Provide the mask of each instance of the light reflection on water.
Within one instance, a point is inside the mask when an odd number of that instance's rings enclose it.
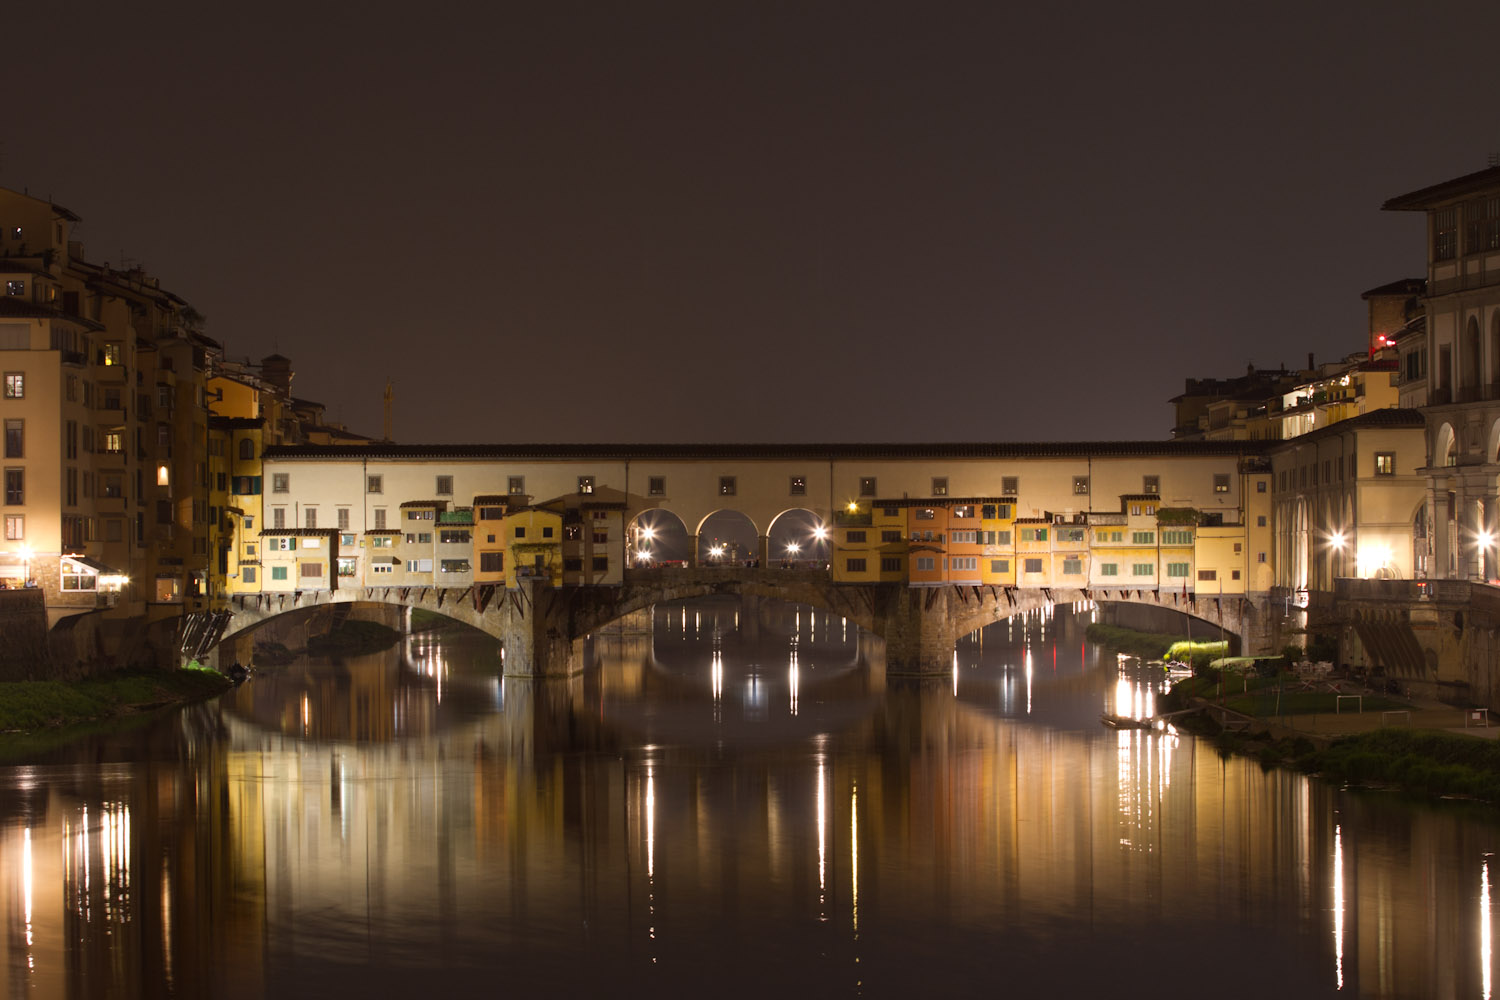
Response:
[[[597,635],[582,677],[543,684],[499,676],[494,648],[466,635],[416,636],[388,654],[266,671],[219,703],[187,709],[136,735],[98,738],[6,768],[0,781],[0,938],[8,995],[398,995],[413,990],[537,989],[749,995],[775,989],[838,995],[995,991],[1152,995],[1205,988],[1219,996],[1490,996],[1491,984],[1489,857],[1497,841],[1494,821],[1337,789],[1218,754],[1190,736],[1100,726],[1100,712],[1152,716],[1162,681],[1082,642],[1081,613],[1010,620],[959,642],[950,678],[916,686],[885,677],[879,646],[827,614],[705,603],[661,609],[654,630]]]

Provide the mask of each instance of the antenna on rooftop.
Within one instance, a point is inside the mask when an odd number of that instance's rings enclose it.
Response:
[[[383,395],[384,411],[383,440],[389,444],[392,440],[393,383],[388,376]]]

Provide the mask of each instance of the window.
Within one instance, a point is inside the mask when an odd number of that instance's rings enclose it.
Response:
[[[902,537],[900,530],[882,530],[881,535],[881,543],[899,543]]]
[[[803,476],[791,476],[789,486],[789,494],[795,496],[801,496],[806,495],[806,478]]]
[[[606,544],[608,541],[608,532],[605,530],[596,530],[591,533],[592,543],[596,545]]]
[[[350,508],[346,507],[339,507],[336,512],[337,522],[337,526],[340,531],[348,531],[350,526]]]
[[[24,515],[16,514],[6,514],[5,519],[5,540],[21,540],[25,538]]]
[[[1256,482],[1256,492],[1259,494],[1263,494],[1267,492],[1267,481],[1264,479],[1258,479]]]
[[[1229,474],[1214,474],[1213,479],[1213,488],[1215,493],[1229,493],[1230,479]]]
[[[935,519],[935,513],[933,509],[929,508],[915,510],[913,513],[914,518],[918,520],[931,520]]]
[[[485,506],[479,508],[478,516],[480,520],[501,520],[504,516],[504,508],[498,507]]]
[[[542,538],[550,538],[554,537],[554,528],[551,526],[542,526]]]
[[[718,492],[720,496],[732,496],[736,495],[736,479],[732,476],[720,476],[719,482]]]
[[[1008,530],[996,531],[996,544],[1007,546],[1012,544],[1012,532]]]
[[[1147,475],[1143,477],[1143,493],[1155,495],[1160,495],[1160,484],[1158,475]]]
[[[252,439],[248,438],[241,438],[238,443],[238,455],[240,460],[250,461],[254,459],[254,443]]]
[[[294,548],[293,539],[289,537],[272,537],[266,540],[266,548],[271,551],[289,551]]]
[[[1009,496],[1018,495],[1018,485],[1019,481],[1018,477],[1012,476],[1006,476],[1002,478],[1001,494]]]
[[[324,568],[322,563],[318,562],[304,562],[299,565],[299,575],[304,578],[322,578],[324,575]]]
[[[1023,572],[1029,574],[1038,574],[1042,572],[1042,559],[1038,558],[1027,558],[1023,560]]]
[[[24,383],[25,379],[24,373],[18,372],[5,372],[4,377],[4,386],[3,393],[5,399],[22,399],[25,395]]]
[[[249,584],[253,584],[257,582],[257,576],[256,567],[252,566],[243,566],[241,569],[241,578],[244,583]]]
[[[1169,578],[1187,578],[1189,574],[1189,564],[1185,562],[1168,562],[1166,568],[1166,576]]]
[[[1048,529],[1044,528],[1022,528],[1020,534],[1022,542],[1043,542],[1047,541],[1048,535]]]
[[[341,578],[355,576],[357,560],[352,557],[340,557],[337,562],[337,575]]]
[[[1455,205],[1436,210],[1433,214],[1433,236],[1432,255],[1434,261],[1452,260],[1456,256],[1457,244],[1457,210]]]
[[[392,563],[388,562],[376,562],[371,565],[370,569],[372,574],[379,575],[392,574],[394,568]]]
[[[1240,580],[1241,576],[1241,571],[1236,569],[1231,571],[1231,579],[1236,581]]]
[[[453,477],[450,475],[438,475],[436,478],[436,496],[451,496],[453,493]]]
[[[387,535],[373,536],[370,540],[371,546],[377,548],[389,548],[393,547],[393,536]]]
[[[434,511],[430,509],[414,509],[407,509],[405,516],[407,520],[412,521],[434,520]]]
[[[1089,478],[1086,476],[1075,476],[1073,479],[1073,493],[1076,495],[1087,495],[1089,492]]]
[[[1081,528],[1058,528],[1056,532],[1056,541],[1074,543],[1080,543],[1085,541],[1085,529]]]
[[[880,568],[881,572],[900,572],[902,567],[900,557],[883,557],[880,561]]]
[[[407,568],[408,572],[415,573],[431,573],[433,568],[433,560],[429,558],[413,559],[408,560]]]
[[[932,496],[936,497],[941,496],[946,496],[948,493],[948,477],[932,477]]]
[[[1267,554],[1264,552],[1257,552],[1257,563],[1264,564],[1267,560]]]
[[[1390,476],[1395,474],[1394,463],[1394,452],[1378,452],[1375,456],[1375,473],[1379,476]]]
[[[563,568],[564,572],[582,572],[582,557],[567,557],[563,559]]]
[[[270,568],[271,570],[271,581],[286,581],[288,578],[287,566],[274,566]]]
[[[1200,569],[1197,573],[1197,580],[1203,582],[1211,582],[1217,580],[1217,571],[1213,569]]]
[[[24,419],[5,419],[4,424],[4,453],[6,458],[24,458]]]
[[[1007,559],[995,559],[990,561],[990,571],[994,574],[1008,574],[1010,571],[1010,561]]]
[[[507,491],[509,495],[523,495],[526,493],[524,476],[508,476]]]
[[[1132,544],[1141,545],[1149,545],[1155,543],[1155,532],[1147,531],[1136,531],[1132,533]]]
[[[1264,515],[1257,515],[1257,527],[1267,527],[1267,517]]]
[[[375,508],[373,512],[374,529],[378,530],[382,530],[386,528],[386,508]]]
[[[272,510],[272,529],[284,529],[286,526],[286,508],[282,507],[274,507]]]
[[[1193,542],[1193,535],[1191,531],[1178,529],[1180,530],[1163,530],[1161,533],[1161,540],[1163,545],[1191,545]]]
[[[1137,563],[1132,565],[1132,576],[1137,577],[1150,577],[1154,575],[1154,565],[1150,563]]]
[[[4,469],[5,499],[5,504],[13,506],[24,505],[25,501],[25,478],[23,469],[15,468]]]
[[[971,505],[961,505],[951,508],[950,513],[951,518],[964,519],[972,519],[975,515],[975,508]]]
[[[244,546],[244,556],[247,558],[255,558],[257,546],[253,543],[246,543]]]
[[[977,532],[970,530],[959,530],[950,533],[950,542],[959,544],[973,544],[977,542]]]
[[[593,494],[595,487],[595,480],[593,476],[579,476],[577,479],[577,490],[579,494]]]
[[[666,495],[666,481],[664,476],[652,476],[648,478],[648,494],[652,496],[662,496]]]
[[[274,493],[289,493],[289,474],[285,473],[274,473],[272,476]]]
[[[608,571],[609,565],[609,559],[607,555],[605,556],[594,556],[592,559],[592,569],[597,572],[604,572]]]
[[[514,530],[514,537],[518,539],[522,539],[526,537],[527,530],[525,525],[517,525]]]
[[[1242,543],[1238,542],[1233,542],[1233,553],[1236,555],[1240,555],[1242,552]]]
[[[454,574],[462,574],[471,572],[471,565],[469,560],[465,559],[444,559],[439,561],[439,571],[443,573]]]
[[[9,296],[25,296],[25,280],[8,280],[6,283],[6,294]]]
[[[929,572],[934,570],[935,566],[934,557],[926,556],[920,556],[915,559],[915,570],[919,572]]]
[[[305,527],[309,529],[317,529],[317,508],[314,506],[310,506],[305,509]]]
[[[866,558],[848,558],[846,561],[846,571],[852,572],[862,573],[866,571]]]
[[[1118,576],[1118,563],[1100,563],[1100,577],[1113,577]]]
[[[866,532],[863,530],[846,530],[846,542],[851,544],[856,543],[864,543],[866,540]]]
[[[356,543],[355,535],[352,533],[341,533],[339,537],[339,543],[340,547],[353,547]]]
[[[953,557],[950,561],[950,569],[957,571],[977,571],[977,557]]]
[[[1081,558],[1074,556],[1070,556],[1063,559],[1063,575],[1077,575],[1081,574],[1082,570]]]
[[[859,495],[862,497],[872,497],[876,495],[877,489],[877,481],[876,477],[861,477],[859,481]]]
[[[471,541],[471,532],[467,529],[444,529],[439,531],[439,542],[443,544],[469,544]]]
[[[504,572],[504,552],[492,551],[480,553],[480,571],[486,573]]]

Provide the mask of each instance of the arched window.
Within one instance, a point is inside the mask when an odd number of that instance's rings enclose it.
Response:
[[[254,441],[248,438],[242,438],[239,443],[239,459],[244,460],[254,460]]]

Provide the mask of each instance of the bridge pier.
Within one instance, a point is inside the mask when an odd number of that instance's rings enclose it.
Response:
[[[928,675],[944,673],[950,669],[958,633],[951,604],[953,591],[949,588],[916,588],[898,587],[885,589],[881,596],[885,598],[880,614],[886,646],[885,661],[888,675]]]
[[[523,579],[513,588],[515,600],[507,601],[500,629],[504,650],[506,674],[536,678],[571,676],[582,668],[574,660],[572,639],[564,627],[565,619],[553,613],[553,605],[561,598],[548,580]]]

